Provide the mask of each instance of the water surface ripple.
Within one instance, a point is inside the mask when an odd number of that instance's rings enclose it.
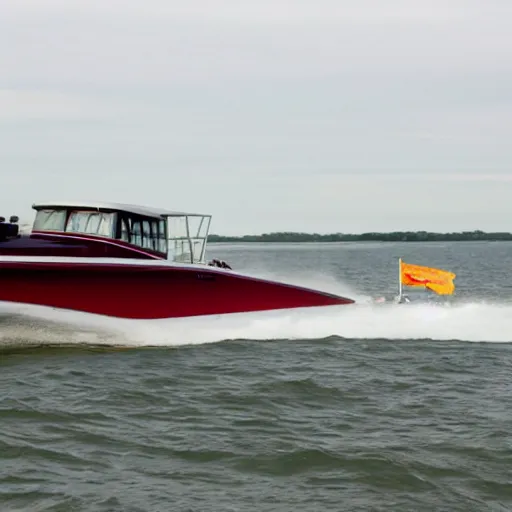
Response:
[[[318,341],[232,342],[176,349],[126,351],[50,350],[3,354],[0,387],[8,391],[0,401],[0,483],[2,510],[237,510],[356,510],[509,510],[512,503],[511,386],[509,377],[512,360],[510,345],[376,341],[365,343],[331,339]]]
[[[467,326],[450,323],[450,332],[460,333],[459,340],[350,338],[336,334],[299,339],[253,340],[257,333],[248,326],[245,338],[198,345],[123,350],[112,348],[6,348],[0,354],[0,510],[37,512],[78,511],[217,511],[221,512],[278,511],[512,511],[512,345],[508,343],[464,342]],[[324,268],[347,277],[348,285],[367,294],[372,282],[384,289],[384,279],[377,269],[392,267],[396,255],[410,250],[409,259],[436,261],[452,268],[458,260],[462,298],[498,302],[510,304],[506,290],[512,290],[512,277],[497,271],[502,286],[497,293],[491,263],[498,270],[512,246],[465,245],[464,252],[450,245],[424,248],[405,245],[324,251]],[[230,249],[237,268],[250,261],[292,261],[291,256],[276,254],[281,250],[300,255],[294,261],[306,262],[314,250],[308,249]],[[495,309],[493,336],[507,335],[509,308]],[[379,316],[383,332],[390,327],[401,316]],[[30,335],[47,339],[43,324],[34,324]],[[487,261],[480,274],[475,258]],[[387,276],[392,288],[394,270]],[[362,316],[361,332],[368,332]],[[325,323],[318,332],[330,332]],[[216,249],[224,257],[229,249]]]

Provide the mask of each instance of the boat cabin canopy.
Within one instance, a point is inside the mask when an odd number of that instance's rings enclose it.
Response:
[[[118,240],[137,247],[158,253],[172,261],[186,263],[204,263],[206,245],[211,219],[211,215],[163,210],[116,203],[95,203],[48,202],[34,204],[33,208],[37,213],[32,227],[33,232],[51,232],[90,235],[103,238]]]

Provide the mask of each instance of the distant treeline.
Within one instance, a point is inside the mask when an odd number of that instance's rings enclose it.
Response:
[[[485,232],[477,230],[478,231],[470,231],[446,233],[438,233],[422,231],[413,232],[409,231],[405,232],[401,231],[387,233],[375,232],[371,232],[359,234],[348,234],[340,233],[326,234],[291,232],[277,232],[258,235],[230,236],[224,236],[213,234],[208,236],[209,242],[275,242],[279,243],[288,242],[346,242],[369,241],[394,242],[398,241],[417,242],[444,241],[512,241],[512,233],[502,232]]]

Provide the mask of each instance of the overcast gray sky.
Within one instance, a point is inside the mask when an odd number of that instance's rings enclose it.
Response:
[[[143,0],[1,0],[0,5],[0,123],[1,215],[16,213],[31,220],[30,205],[37,200],[78,199],[125,202],[213,213],[212,232],[225,234],[256,233],[283,230],[329,232],[349,232],[421,229],[442,231],[472,229],[512,231],[512,2],[508,0],[273,0]]]

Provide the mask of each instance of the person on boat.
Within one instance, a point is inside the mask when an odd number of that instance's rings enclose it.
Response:
[[[207,264],[210,266],[211,266],[228,269],[232,270],[232,267],[227,264],[224,260],[214,259]]]

